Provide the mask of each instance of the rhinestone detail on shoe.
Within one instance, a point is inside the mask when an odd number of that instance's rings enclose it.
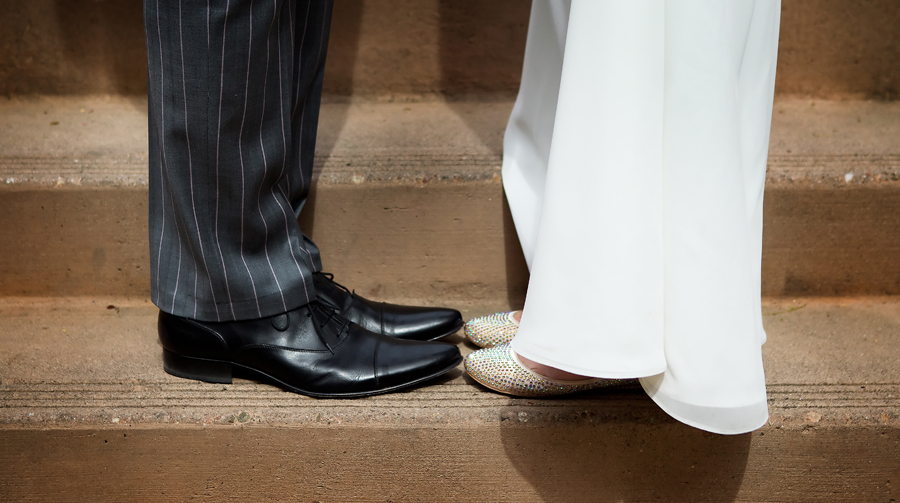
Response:
[[[600,378],[581,381],[564,381],[547,378],[539,375],[522,365],[515,356],[509,343],[475,351],[465,357],[465,369],[474,380],[495,391],[506,394],[525,397],[549,397],[614,386],[632,384],[635,379],[606,379]]]
[[[514,317],[515,310],[511,312],[502,312],[480,317],[474,318],[466,323],[464,329],[464,333],[469,340],[480,347],[487,348],[501,344],[510,342],[513,338],[518,330],[519,324]]]

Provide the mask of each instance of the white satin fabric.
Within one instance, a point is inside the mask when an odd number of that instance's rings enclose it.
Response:
[[[612,378],[639,377],[646,392],[671,416],[689,425],[716,433],[738,434],[763,426],[768,417],[761,349],[765,336],[761,322],[760,277],[763,193],[773,96],[781,0],[540,0],[533,1],[520,91],[507,129],[504,144],[503,183],[531,276],[521,325],[512,345],[517,353],[538,362],[582,375]]]

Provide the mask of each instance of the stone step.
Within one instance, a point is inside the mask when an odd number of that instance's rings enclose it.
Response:
[[[323,107],[315,172],[317,182],[300,224],[323,249],[326,268],[338,274],[338,279],[366,295],[446,300],[507,298],[520,303],[527,283],[527,273],[500,183],[502,135],[512,103],[508,100],[450,101],[328,103]],[[89,295],[148,296],[147,179],[146,100],[118,97],[40,97],[0,101],[0,207],[0,235],[14,237],[0,241],[0,296],[70,296]],[[847,295],[900,293],[900,148],[900,103],[779,99],[775,106],[766,197],[763,275],[763,295]]]
[[[3,500],[74,501],[265,499],[311,501],[696,501],[887,502],[900,498],[900,350],[900,301],[897,297],[764,299],[763,310],[768,342],[763,346],[770,405],[770,423],[755,433],[728,437],[705,433],[673,421],[639,390],[613,390],[551,400],[521,399],[495,394],[474,383],[459,370],[429,385],[402,393],[355,400],[319,400],[299,396],[259,382],[240,380],[228,385],[193,382],[164,374],[155,329],[156,309],[144,300],[110,297],[56,298],[5,298],[0,299],[0,494]],[[488,303],[460,303],[466,318],[509,307],[504,299]],[[473,348],[456,335],[450,338],[466,353]]]
[[[324,83],[328,95],[377,97],[430,94],[512,94],[518,89],[531,3],[518,0],[338,0],[335,4]],[[146,55],[141,2],[60,2],[52,0],[9,3],[0,24],[0,95],[104,93],[146,93]],[[779,93],[825,97],[878,97],[896,99],[900,88],[900,69],[895,61],[900,49],[900,5],[894,0],[784,0],[782,7],[776,89]]]

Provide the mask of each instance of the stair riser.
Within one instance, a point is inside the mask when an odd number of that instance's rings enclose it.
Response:
[[[513,306],[522,302],[527,284],[527,271],[499,182],[318,184],[300,221],[322,249],[326,269],[362,294],[382,298],[455,299],[508,299]],[[149,291],[149,256],[146,188],[85,188],[5,190],[0,195],[0,235],[8,237],[0,243],[0,295],[51,296],[147,296]],[[900,186],[894,182],[821,187],[816,184],[775,183],[767,189],[765,215],[763,294],[767,296],[900,294]]]
[[[742,501],[840,502],[891,501],[900,497],[900,428],[780,430],[770,426],[752,434],[731,437],[708,434],[668,420],[656,425],[640,424],[623,417],[620,421],[541,427],[510,419],[513,424],[427,428],[356,428],[337,425],[313,428],[269,428],[265,427],[65,430],[0,431],[1,490],[6,500],[65,501],[118,501],[129,500],[186,501],[195,497],[206,500],[351,501],[420,501],[424,502],[501,501],[665,501],[669,502]]]

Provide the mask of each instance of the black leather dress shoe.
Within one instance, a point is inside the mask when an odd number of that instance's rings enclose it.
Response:
[[[314,397],[362,397],[395,391],[439,376],[458,366],[462,359],[457,346],[442,343],[401,340],[370,332],[338,315],[333,307],[315,302],[280,315],[261,319],[230,322],[202,322],[160,312],[158,324],[160,340],[164,350],[164,369],[172,375],[209,382],[231,383],[233,368],[248,370],[291,391]]]
[[[464,324],[460,311],[451,309],[411,306],[405,306],[367,300],[357,295],[341,285],[333,281],[333,274],[319,272],[313,275],[315,288],[319,299],[337,307],[340,315],[370,331],[400,339],[424,341],[432,341],[456,333]]]

